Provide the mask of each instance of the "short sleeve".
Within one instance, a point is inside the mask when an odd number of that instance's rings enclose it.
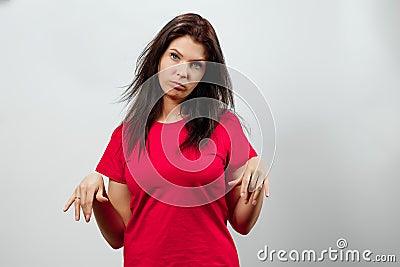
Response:
[[[223,115],[225,119],[221,119],[222,125],[225,129],[227,136],[225,139],[225,144],[227,153],[226,156],[226,163],[227,163],[225,167],[227,179],[231,181],[231,174],[236,170],[244,165],[249,159],[258,155],[244,133],[242,126],[238,118],[232,113],[228,111]]]
[[[126,183],[125,174],[124,176],[125,163],[122,145],[122,123],[112,132],[111,138],[95,170],[100,173],[117,182],[122,183]]]

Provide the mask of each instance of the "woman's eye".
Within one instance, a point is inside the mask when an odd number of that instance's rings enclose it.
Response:
[[[191,63],[192,67],[194,67],[196,69],[201,69],[202,68],[202,64],[198,62],[193,62]]]
[[[179,56],[178,55],[174,53],[170,53],[170,55],[171,59],[176,60],[180,59],[179,58]]]

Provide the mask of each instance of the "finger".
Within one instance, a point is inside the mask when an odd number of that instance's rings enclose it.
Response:
[[[250,171],[246,171],[243,176],[241,187],[241,192],[240,196],[245,199],[245,203],[247,204],[248,200],[248,196],[249,196],[248,192],[248,188],[251,177],[251,173]]]
[[[83,215],[85,215],[86,206],[87,198],[87,190],[86,186],[81,184],[79,187],[80,191],[79,190],[80,195],[79,193],[80,199],[80,204]]]
[[[65,212],[67,211],[75,200],[75,192],[74,192],[68,201],[63,210]]]
[[[256,174],[258,173],[253,173],[253,174],[249,183],[249,186],[248,191],[251,193],[256,190],[259,178],[260,177]]]
[[[254,197],[252,198],[257,198],[259,194],[260,193],[263,186],[264,180],[262,180],[260,176],[257,179],[254,192]]]
[[[255,205],[257,204],[257,200],[260,193],[263,187],[261,186],[259,186],[255,191],[253,197],[252,205],[256,206]]]
[[[83,217],[86,221],[87,207],[87,189],[86,185],[82,184],[79,187],[79,196],[81,197],[80,201],[80,205],[82,210]]]
[[[97,201],[102,202],[107,202],[108,200],[109,199],[103,196],[104,190],[104,188],[100,188],[97,192],[96,197]]]
[[[265,178],[264,184],[265,190],[264,188],[265,194],[265,196],[268,197],[270,196],[270,190],[268,176],[266,180]]]
[[[92,212],[93,205],[93,201],[95,193],[94,190],[90,190],[89,192],[88,190],[85,199],[85,203],[83,209],[84,214],[86,222],[89,222]]]
[[[87,223],[88,222],[90,218],[92,207],[92,202],[94,195],[94,190],[89,190],[85,187],[81,187],[81,206],[84,217]]]
[[[228,182],[228,185],[232,186],[233,185],[238,185],[242,178],[243,177],[239,177],[238,179]]]
[[[254,172],[249,185],[249,190],[247,190],[251,193],[248,194],[248,197],[247,202],[250,201],[251,196],[253,195],[253,192],[256,193],[257,185],[259,178]],[[253,198],[254,200],[254,195]]]
[[[79,186],[78,186],[76,191],[74,204],[75,210],[75,220],[78,221],[79,221],[80,217],[80,201],[81,203],[80,195],[80,191]]]

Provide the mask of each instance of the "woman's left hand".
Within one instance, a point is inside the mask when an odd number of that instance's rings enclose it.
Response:
[[[263,188],[266,197],[269,197],[269,188],[268,175],[267,177],[268,171],[267,163],[258,156],[257,157],[253,157],[249,159],[246,163],[246,168],[242,176],[237,179],[232,181],[227,184],[232,185],[239,185],[241,182],[241,188],[240,192],[241,197],[245,199],[247,204],[252,192],[254,191],[253,201],[252,205],[256,205],[257,201],[256,200]]]

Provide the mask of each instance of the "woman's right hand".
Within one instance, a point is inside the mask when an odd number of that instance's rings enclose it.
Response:
[[[106,202],[109,200],[103,195],[105,192],[104,182],[101,175],[97,173],[92,173],[87,175],[77,187],[65,206],[63,210],[65,213],[74,202],[75,210],[75,220],[78,221],[80,220],[80,211],[81,207],[85,218],[86,222],[89,222],[92,213],[93,201]]]

